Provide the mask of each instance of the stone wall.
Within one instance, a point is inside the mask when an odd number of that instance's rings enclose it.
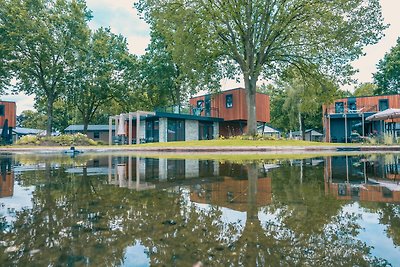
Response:
[[[185,120],[185,140],[187,141],[191,141],[198,140],[199,130],[199,122],[194,120]]]
[[[167,142],[167,118],[159,118],[159,142]]]

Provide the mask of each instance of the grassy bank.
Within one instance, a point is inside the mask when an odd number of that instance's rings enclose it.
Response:
[[[244,147],[248,146],[252,147],[257,146],[269,146],[273,147],[278,146],[278,147],[285,146],[298,146],[302,147],[307,146],[349,146],[360,145],[359,143],[357,144],[347,143],[349,144],[337,143],[313,142],[308,141],[294,140],[246,140],[230,139],[225,140],[211,140],[189,141],[174,142],[156,143],[149,143],[137,145],[134,146],[141,147],[225,147],[229,146],[236,147]]]

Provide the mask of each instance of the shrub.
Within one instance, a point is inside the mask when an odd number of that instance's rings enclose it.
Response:
[[[21,137],[16,143],[18,145],[32,145],[53,146],[57,146],[88,145],[97,145],[97,142],[89,138],[86,135],[79,133],[72,135],[68,134],[56,136],[49,136],[51,137],[43,136],[35,136],[29,135]]]
[[[385,133],[383,139],[384,144],[387,145],[393,145],[394,143],[394,139],[392,134]]]

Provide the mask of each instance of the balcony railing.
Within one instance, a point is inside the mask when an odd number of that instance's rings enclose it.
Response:
[[[345,103],[343,107],[336,107],[333,105],[327,108],[326,112],[328,113],[326,114],[358,114],[370,112],[376,112],[379,110],[378,109],[377,105],[367,105],[359,107],[356,107],[353,105],[350,106],[346,104]]]
[[[190,105],[186,106],[176,106],[160,107],[155,109],[156,112],[164,112],[178,114],[182,114],[198,116],[207,117],[214,117],[218,118],[219,116],[219,109],[214,107],[207,109],[203,107],[199,107]]]

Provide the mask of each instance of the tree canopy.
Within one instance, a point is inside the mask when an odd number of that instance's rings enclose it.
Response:
[[[380,94],[400,94],[400,36],[397,40],[397,44],[387,53],[385,54],[384,58],[380,60],[377,66],[377,71],[374,75],[374,80],[378,87],[375,91],[375,93]]]
[[[211,58],[223,69],[222,74],[230,76],[241,73],[247,94],[248,118],[248,134],[256,134],[255,100],[256,84],[259,78],[274,78],[291,65],[306,73],[310,67],[317,67],[320,72],[342,78],[352,73],[350,62],[362,55],[362,49],[365,45],[376,43],[381,37],[384,28],[379,1],[375,0],[337,1],[301,0],[276,0],[267,2],[259,0],[252,1],[176,0],[163,1],[157,0],[142,0],[136,5],[150,24],[163,35],[174,58],[179,62],[184,62],[187,70],[200,72],[205,58]]]
[[[53,120],[53,105],[57,98],[65,92],[68,73],[71,71],[75,53],[84,40],[88,30],[87,23],[91,16],[84,1],[78,0],[69,1],[65,0],[4,0],[0,6],[0,29],[2,36],[3,45],[9,48],[9,57],[2,59],[2,65],[6,64],[9,74],[16,78],[15,90],[30,95],[34,94],[38,98],[46,101],[47,133],[51,135]]]

